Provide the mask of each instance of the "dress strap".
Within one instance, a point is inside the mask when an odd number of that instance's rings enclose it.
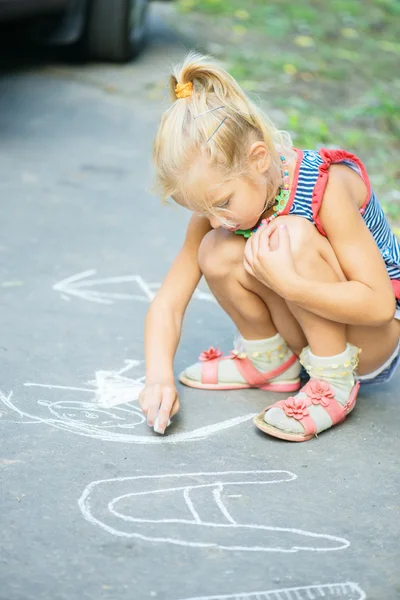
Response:
[[[353,163],[358,169],[359,173],[367,187],[367,192],[365,200],[359,212],[363,214],[368,203],[371,197],[371,186],[367,172],[365,167],[358,157],[344,150],[336,149],[329,149],[321,148],[319,153],[324,162],[319,167],[319,172],[312,196],[312,213],[315,224],[318,230],[322,235],[326,236],[319,217],[319,213],[328,179],[329,175],[329,168],[332,164],[336,164],[348,162]]]
[[[391,282],[395,297],[396,297],[396,299],[400,300],[400,280],[396,280],[392,279]]]

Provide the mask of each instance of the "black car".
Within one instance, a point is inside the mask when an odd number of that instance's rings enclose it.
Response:
[[[4,28],[16,24],[24,23],[32,31],[40,32],[40,36],[43,41],[59,45],[70,45],[79,46],[90,58],[121,62],[129,60],[141,50],[145,38],[147,13],[149,0],[0,0],[0,23]]]

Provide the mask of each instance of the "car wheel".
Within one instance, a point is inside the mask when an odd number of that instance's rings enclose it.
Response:
[[[90,4],[85,38],[87,53],[93,58],[118,62],[125,62],[136,56],[143,48],[146,37],[148,6],[150,0],[91,0]]]

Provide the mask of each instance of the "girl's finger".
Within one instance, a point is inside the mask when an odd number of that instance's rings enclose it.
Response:
[[[259,229],[257,232],[253,233],[253,234],[250,239],[252,248],[252,251],[253,257],[257,257],[258,256],[259,248]]]
[[[288,229],[285,225],[281,225],[279,228],[279,245],[280,247],[288,252],[291,252],[290,238]]]
[[[173,405],[175,401],[176,395],[176,391],[171,388],[165,388],[163,393],[162,400],[158,414],[157,419],[157,429],[155,426],[155,430],[159,433],[164,433],[167,426],[170,418]]]
[[[271,223],[261,225],[256,233],[256,238],[255,242],[257,243],[257,254],[262,253],[269,250],[269,238],[270,234]]]
[[[142,390],[139,394],[138,401],[139,399],[139,403],[143,411],[143,405],[145,401],[145,390]]]
[[[244,267],[246,271],[247,272],[251,275],[254,276],[254,272],[252,267],[249,261],[244,256]]]
[[[177,395],[176,398],[172,408],[170,417],[172,418],[174,416],[179,412],[180,408],[180,403],[179,398]]]
[[[282,222],[281,219],[275,220],[277,219],[272,219],[267,225],[266,223],[265,230],[267,231],[269,236],[271,236],[276,230]]]
[[[260,246],[265,255],[265,253],[267,253],[271,252],[270,239],[276,228],[271,226],[273,224],[268,224],[264,229],[260,230]]]
[[[161,386],[157,384],[152,390],[152,396],[148,405],[149,406],[147,416],[147,424],[151,427],[153,427],[156,419],[158,415],[160,407],[162,400],[161,390]]]
[[[142,406],[141,406],[143,414],[147,417],[146,418],[148,417],[149,407],[149,405],[145,400]]]
[[[147,417],[148,412],[149,408],[149,391],[145,389],[140,392],[139,397],[139,403],[143,413]]]
[[[251,237],[246,243],[244,250],[244,257],[247,262],[251,263],[253,259],[252,239],[253,236],[251,236]]]

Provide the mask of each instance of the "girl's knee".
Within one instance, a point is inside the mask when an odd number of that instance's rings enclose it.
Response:
[[[346,277],[341,267],[335,252],[328,239],[321,234],[313,223],[302,217],[289,215],[276,218],[277,224],[285,224],[289,232],[291,251],[297,266],[311,267],[314,268],[322,261],[328,265],[332,270],[336,278],[341,281],[346,281]],[[277,230],[271,237],[271,246],[272,250],[276,249],[279,244],[279,233]]]
[[[318,251],[321,241],[323,237],[312,223],[303,217],[288,215],[279,217],[274,221],[278,225],[284,225],[288,228],[291,250],[295,259],[302,259],[314,251]],[[270,239],[271,249],[274,250],[279,246],[279,230],[275,230]]]
[[[198,253],[198,263],[202,272],[205,277],[220,277],[229,273],[234,265],[243,264],[244,246],[243,240],[237,236],[230,234],[223,230],[218,229],[211,231],[205,235],[200,245]]]

